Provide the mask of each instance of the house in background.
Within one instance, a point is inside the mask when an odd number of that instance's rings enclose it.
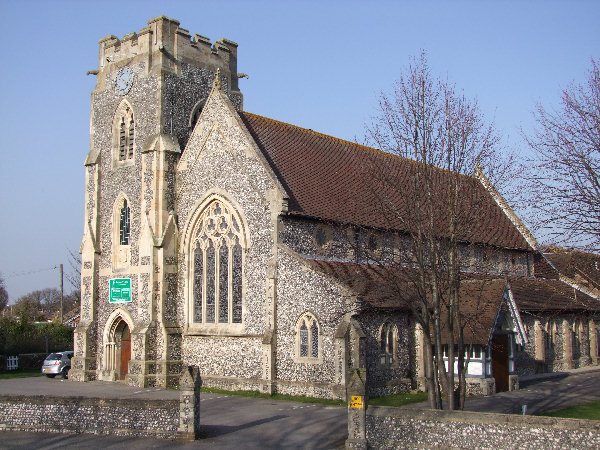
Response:
[[[381,195],[400,211],[414,194],[415,165],[412,161],[244,111],[237,80],[237,44],[224,38],[213,43],[180,27],[177,21],[163,16],[150,20],[147,27],[123,37],[108,36],[100,41],[97,83],[92,95],[90,150],[85,162],[85,227],[82,243],[81,316],[75,332],[75,353],[69,379],[121,381],[137,386],[169,386],[178,384],[182,366],[198,365],[205,386],[344,399],[349,370],[366,367],[370,395],[403,392],[423,386],[423,337],[407,309],[395,302],[389,279],[376,270],[372,262],[410,242],[411,221],[389,217],[381,207]],[[597,363],[597,312],[594,299],[566,285],[538,251],[534,239],[483,175],[458,177],[465,193],[459,208],[471,217],[470,231],[462,237],[461,256],[465,311],[472,318],[470,382],[474,394],[518,387],[518,375]],[[456,174],[434,169],[440,190]],[[567,352],[572,329],[581,342],[577,351]],[[393,259],[383,263],[401,272],[411,267]],[[383,179],[394,181],[374,189],[373,181]]]

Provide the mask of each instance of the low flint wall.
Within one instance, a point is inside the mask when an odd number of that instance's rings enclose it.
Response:
[[[86,433],[137,436],[152,436],[173,439],[181,437],[177,432],[180,421],[180,402],[176,400],[106,399],[99,398],[34,396],[0,396],[0,430],[70,433]]]
[[[596,421],[547,417],[453,411],[420,410],[367,406],[365,420],[366,446],[379,449],[414,448],[486,448],[493,449],[508,448],[531,449],[588,448],[600,448],[600,422]]]

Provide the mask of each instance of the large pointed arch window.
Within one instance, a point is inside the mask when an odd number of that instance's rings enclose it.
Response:
[[[242,283],[244,250],[242,234],[239,221],[230,208],[220,201],[215,200],[206,209],[200,220],[192,246],[193,282],[193,296],[192,315],[194,323],[203,324],[242,324]]]

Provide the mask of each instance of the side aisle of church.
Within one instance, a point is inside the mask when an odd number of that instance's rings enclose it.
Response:
[[[119,39],[113,36],[101,39],[96,86],[92,95],[90,151],[86,160],[85,227],[82,245],[82,291],[81,320],[75,332],[75,350],[70,379],[122,381],[134,386],[169,386],[177,384],[182,366],[199,366],[204,386],[344,398],[347,374],[351,368],[366,367],[371,396],[423,387],[422,339],[406,309],[379,300],[386,284],[369,274],[368,263],[387,249],[404,245],[408,229],[389,227],[375,210],[363,169],[365,157],[380,158],[410,175],[410,165],[381,152],[243,111],[237,80],[237,44],[224,38],[213,43],[180,27],[178,21],[161,16],[148,22],[148,27]],[[528,303],[533,287],[521,280],[536,280],[538,255],[533,238],[483,178],[464,177],[470,189],[483,203],[482,218],[475,221],[473,239],[462,248],[464,274],[483,273],[494,281],[485,318],[473,317],[486,325],[477,338],[481,369],[472,376],[481,393],[494,392],[491,338],[497,334],[505,336],[506,377],[562,368],[555,361],[530,362],[540,357],[539,332],[553,314],[567,312],[574,320],[586,316],[585,332],[590,335],[580,352],[598,353],[595,304],[561,289],[561,304],[548,308],[542,295]],[[544,315],[544,325],[530,325],[518,312],[537,318]],[[578,364],[598,363],[598,358],[577,356]],[[556,271],[548,265],[553,281],[560,283]],[[518,357],[517,349],[532,355]]]

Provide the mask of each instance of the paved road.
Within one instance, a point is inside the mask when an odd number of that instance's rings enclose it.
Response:
[[[0,432],[0,449],[53,449],[66,448],[89,449],[182,449],[203,448],[228,449],[237,447],[246,449],[295,448],[343,448],[347,427],[346,408],[328,407],[290,402],[203,393],[201,397],[201,418],[205,438],[192,443],[184,443],[166,440],[87,435],[64,435],[45,433]],[[520,414],[523,403],[527,405],[529,414],[600,400],[600,368],[589,371],[573,371],[571,375],[550,380],[522,383],[522,390],[498,394],[490,397],[468,399],[465,410]],[[75,383],[56,379],[31,378],[27,379],[0,380],[0,394],[63,395],[97,397],[178,399],[178,391],[155,389],[140,389],[107,382]],[[415,408],[427,408],[426,403],[408,406]]]

